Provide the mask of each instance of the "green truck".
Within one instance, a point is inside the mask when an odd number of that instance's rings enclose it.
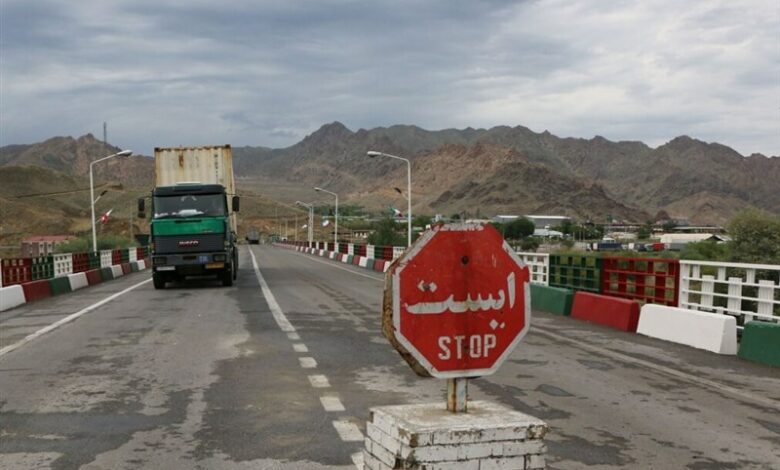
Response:
[[[224,286],[231,286],[237,277],[238,261],[236,214],[239,209],[239,198],[235,194],[235,186],[232,167],[232,151],[229,145],[219,146],[167,148],[155,148],[155,167],[156,185],[151,195],[150,239],[153,283],[156,289],[165,289],[167,282],[183,282],[189,277],[216,276]],[[145,197],[138,201],[139,217],[145,217]]]

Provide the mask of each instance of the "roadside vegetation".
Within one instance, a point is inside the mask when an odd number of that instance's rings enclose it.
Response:
[[[107,234],[97,237],[97,246],[98,250],[120,249],[138,246],[135,241],[120,235]],[[80,253],[92,251],[92,242],[91,237],[84,238],[82,237],[65,242],[57,246],[54,253]]]

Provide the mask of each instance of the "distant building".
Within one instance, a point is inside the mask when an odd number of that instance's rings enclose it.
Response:
[[[560,238],[564,236],[563,232],[542,228],[538,228],[534,230],[533,236],[539,237],[556,238]]]
[[[492,222],[497,223],[506,223],[511,222],[521,217],[517,215],[495,215],[497,216],[493,217]]]
[[[53,253],[57,246],[67,241],[75,239],[76,237],[68,235],[46,235],[42,236],[34,236],[23,239],[21,243],[21,257],[32,257],[45,256]]]
[[[703,233],[667,233],[660,236],[660,242],[666,244],[679,244],[681,245],[693,242],[710,241],[722,242],[729,241],[730,237],[721,234]]]
[[[536,228],[550,228],[562,225],[565,221],[571,221],[571,218],[567,216],[543,215],[526,215],[524,217],[532,221]]]

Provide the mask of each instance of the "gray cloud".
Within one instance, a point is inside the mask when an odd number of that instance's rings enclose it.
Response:
[[[75,2],[3,0],[0,13],[2,76],[1,144],[33,142],[55,135],[99,134],[103,120],[109,121],[109,141],[148,154],[154,146],[214,143],[279,147],[290,145],[323,124],[338,119],[353,129],[406,123],[432,129],[469,126],[522,125],[564,136],[589,137],[598,134],[614,140],[642,140],[654,146],[682,134],[729,145],[744,153],[780,154],[780,47],[777,40],[780,18],[775,4],[759,1],[723,1],[697,4],[667,0],[605,4],[597,0],[516,2],[487,1],[369,2],[340,0],[300,2],[97,0]]]

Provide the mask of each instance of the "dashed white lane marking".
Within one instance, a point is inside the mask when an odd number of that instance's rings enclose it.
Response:
[[[325,375],[309,375],[308,378],[312,387],[315,388],[329,388],[330,386],[328,379]]]
[[[296,341],[301,339],[298,333],[296,332],[290,332],[292,333],[287,333],[287,335],[288,339]]]
[[[333,425],[342,441],[349,442],[362,442],[364,438],[362,433],[357,425],[347,420],[343,419],[333,421]]]
[[[364,469],[364,459],[362,451],[351,455],[351,458],[353,463],[357,469],[362,470]]]
[[[566,337],[535,325],[532,330],[539,334],[552,338],[556,340],[574,345],[582,349],[600,354],[620,361],[637,365],[654,370],[660,373],[677,378],[682,379],[706,388],[717,390],[749,401],[753,401],[780,410],[780,402],[772,399],[759,396],[707,379],[640,359],[604,348],[585,343],[581,341]]]
[[[285,316],[267,284],[261,273],[255,256],[250,248],[249,252],[252,259],[253,266],[255,273],[263,294],[275,320],[283,332],[294,332],[295,329]]]
[[[150,278],[112,295],[77,312],[70,315],[32,333],[16,343],[12,344],[0,349],[0,357],[47,333],[52,331],[63,325],[73,321],[87,313],[96,309],[109,302],[153,280]]]
[[[299,357],[299,362],[301,367],[304,368],[316,368],[317,364],[316,360],[312,357]]]
[[[320,399],[322,405],[326,412],[338,412],[345,411],[345,407],[337,396],[321,396]]]
[[[309,351],[306,345],[302,343],[294,343],[293,346],[294,351],[300,353],[305,353]]]

